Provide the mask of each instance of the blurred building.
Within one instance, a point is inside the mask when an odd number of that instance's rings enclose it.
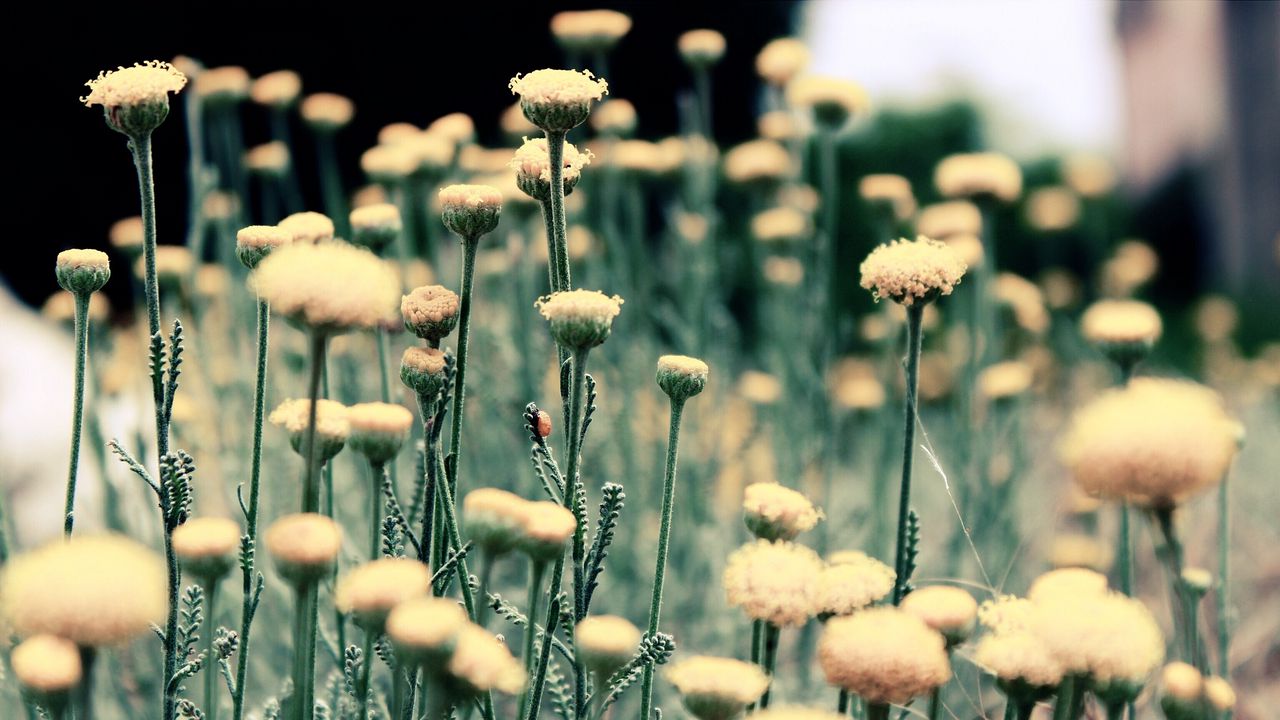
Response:
[[[1241,295],[1276,296],[1280,285],[1280,3],[1272,1],[1157,0],[1116,3],[1117,36],[1121,45],[1125,120],[1122,169],[1137,199],[1156,194],[1175,177],[1192,177],[1188,199],[1203,208],[1200,280],[1207,285]]]

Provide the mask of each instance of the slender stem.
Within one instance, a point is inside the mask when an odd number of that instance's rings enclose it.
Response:
[[[249,497],[246,520],[246,532],[251,546],[256,546],[260,490],[260,479],[262,448],[262,431],[265,412],[265,400],[269,337],[269,303],[259,299],[257,306],[257,367],[254,402],[253,446],[251,463]],[[251,555],[249,562],[243,567],[242,580],[243,601],[235,686],[233,697],[233,720],[242,720],[249,653],[251,624],[256,610],[254,599],[254,563]]]
[[[456,372],[454,381],[453,398],[449,452],[454,456],[453,475],[445,480],[456,490],[462,462],[461,445],[466,387],[465,381],[468,353],[471,315],[473,303],[473,293],[475,262],[479,238],[463,238],[464,261],[461,282],[461,301],[460,305]]]
[[[868,703],[866,707],[866,716],[867,720],[888,720],[890,716],[890,708],[888,704],[874,703]]]
[[[374,662],[373,649],[377,634],[372,628],[367,627],[363,628],[363,638],[360,673],[357,686],[359,708],[357,718],[361,720],[369,720],[369,703],[372,668]]]
[[[350,238],[349,219],[335,150],[335,133],[330,131],[320,131],[316,134],[318,159],[325,210],[335,224],[339,237]]]
[[[312,579],[300,584],[297,591],[293,690],[293,716],[299,720],[311,720],[314,716],[315,695],[314,688],[314,677],[318,603],[318,583]]]
[[[816,283],[815,299],[825,312],[818,314],[817,321],[824,323],[819,328],[815,339],[826,344],[835,339],[836,323],[839,317],[835,300],[843,270],[836,262],[838,253],[839,189],[838,157],[835,129],[824,127],[819,131],[822,195],[826,200],[822,206],[823,223],[821,244],[815,244],[810,277],[820,277],[819,270],[825,263],[827,275],[823,283]]]
[[[655,572],[647,631],[648,638],[656,636],[659,626],[665,575],[672,521],[679,443],[679,434],[685,400],[672,397],[671,402],[667,455],[664,479],[661,520],[659,532]],[[645,666],[642,686],[641,709],[640,718],[647,718],[651,715],[655,668],[651,663]],[[760,628],[757,624],[753,629],[753,656],[757,647],[756,637]]]
[[[575,624],[586,617],[585,563],[586,521],[581,505],[579,477],[580,473],[582,430],[584,410],[585,382],[589,348],[580,348],[573,351],[569,412],[569,422],[567,430],[568,459],[565,480],[566,491],[564,495],[565,506],[574,514],[576,525],[572,540],[574,610],[573,615]],[[581,659],[575,656],[574,665],[576,714],[580,716],[586,711],[586,669]]]
[[[406,716],[409,710],[408,704],[412,701],[408,694],[407,679],[404,672],[397,670],[393,672],[393,688],[391,706],[392,717],[397,720]]]
[[[1154,515],[1158,526],[1164,540],[1164,549],[1159,554],[1165,562],[1169,575],[1172,609],[1182,647],[1182,656],[1185,661],[1204,670],[1197,661],[1195,651],[1197,643],[1198,629],[1196,622],[1194,602],[1189,599],[1183,588],[1182,578],[1183,564],[1183,548],[1177,537],[1173,522],[1173,508],[1155,508]]]
[[[908,349],[906,367],[906,386],[903,460],[900,490],[895,568],[896,574],[892,598],[894,606],[899,604],[905,594],[906,582],[908,518],[910,508],[910,491],[914,450],[914,435],[916,420],[919,365],[921,350],[921,331],[924,305],[917,303],[907,308]]]
[[[539,605],[542,595],[542,582],[546,569],[546,561],[531,559],[527,606],[527,622],[523,642],[523,651],[522,658],[524,662],[527,676],[532,676],[535,668],[535,660],[534,652],[536,631],[535,626],[535,620],[538,616]],[[529,699],[528,692],[522,696],[520,706],[524,715],[523,711]]]
[[[554,291],[568,290],[571,286],[571,275],[567,249],[567,227],[564,201],[563,170],[563,151],[566,133],[546,131],[550,170],[550,203],[552,214],[551,230],[553,234],[553,248],[556,259],[556,282],[553,286]]]
[[[928,709],[928,720],[937,720],[939,716],[940,704],[940,693],[941,687],[935,687],[930,694]]]
[[[217,720],[218,712],[218,703],[217,690],[220,672],[216,658],[215,635],[213,630],[216,626],[215,616],[218,578],[206,578],[204,584],[205,622],[207,630],[204,634],[206,657],[203,669],[204,691],[203,708],[206,720]]]
[[[555,599],[559,592],[560,584],[563,574],[564,559],[563,552],[556,562],[552,575],[553,577],[549,593],[553,598],[548,607],[542,643],[539,652],[537,668],[533,676],[530,692],[524,715],[527,720],[537,720],[539,712],[545,679],[550,657],[551,643],[560,610],[559,599]]]
[[[1087,691],[1086,677],[1079,675],[1067,675],[1063,680],[1058,690],[1058,696],[1054,706],[1052,720],[1076,720],[1081,716]]]
[[[381,514],[383,503],[383,488],[388,479],[387,464],[382,462],[375,462],[371,460],[370,466],[372,481],[370,488],[370,497],[369,514],[371,526],[370,560],[378,560],[381,556]]]
[[[1120,519],[1118,546],[1117,570],[1121,592],[1127,596],[1133,596],[1133,548],[1131,534],[1131,523],[1130,510],[1127,502],[1122,502],[1119,507]]]
[[[764,637],[764,672],[772,678],[775,670],[780,628],[772,623],[766,623]],[[769,707],[772,684],[766,689],[760,699],[759,708],[764,709]]]
[[[837,706],[837,712],[841,715],[847,715],[850,708],[851,695],[848,691],[842,688],[839,692]]]
[[[317,476],[319,468],[316,453],[316,421],[318,401],[320,394],[320,383],[325,363],[327,336],[322,332],[313,329],[310,334],[310,373],[308,383],[308,396],[310,403],[308,414],[308,424],[304,444],[304,456],[306,464],[303,492],[302,512],[318,513],[320,509],[320,484]]]
[[[699,110],[698,115],[700,134],[705,139],[710,140],[713,136],[713,99],[710,67],[704,64],[698,64],[693,69],[693,73]]]
[[[487,601],[488,591],[491,585],[492,574],[496,559],[495,554],[486,549],[481,552],[479,583],[479,597],[482,602],[478,602],[476,624],[485,627],[487,623],[489,605]]]
[[[1108,703],[1106,706],[1106,714],[1107,720],[1122,720],[1125,715],[1126,703]]]
[[[169,603],[164,636],[164,673],[162,679],[162,689],[165,718],[171,719],[177,716],[177,699],[176,687],[172,687],[170,682],[177,670],[178,665],[177,626],[181,575],[172,542],[172,533],[173,529],[168,520],[168,502],[165,501],[162,508],[166,517],[165,522],[164,544],[167,574],[168,599]]]
[[[71,537],[74,521],[74,511],[81,438],[82,433],[85,384],[85,371],[87,356],[89,293],[75,293],[75,333],[76,339],[75,380],[73,408],[73,421],[64,517],[64,535]]]
[[[1231,670],[1229,657],[1232,611],[1230,589],[1230,555],[1231,539],[1229,478],[1224,478],[1219,488],[1218,499],[1218,561],[1219,583],[1216,606],[1217,612],[1218,658],[1218,675],[1229,681]],[[1228,720],[1230,720],[1230,711],[1228,711]]]
[[[97,652],[95,648],[87,646],[79,647],[80,652],[82,672],[82,679],[76,690],[75,715],[76,720],[93,720],[93,673]]]

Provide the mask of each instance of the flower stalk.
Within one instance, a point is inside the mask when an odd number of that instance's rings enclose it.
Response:
[[[917,303],[906,307],[907,321],[906,395],[905,402],[904,442],[895,557],[895,582],[892,597],[893,604],[898,605],[905,595],[907,580],[906,576],[908,532],[908,517],[910,510],[910,494],[914,449],[914,435],[918,405],[919,367],[922,339],[923,304]]]
[[[90,293],[80,292],[74,294],[75,306],[75,334],[76,338],[75,359],[75,381],[73,407],[73,421],[64,517],[64,535],[69,538],[73,532],[74,518],[74,510],[83,419],[88,333],[88,312]]]

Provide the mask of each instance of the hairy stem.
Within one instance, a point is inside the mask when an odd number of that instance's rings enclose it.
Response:
[[[85,370],[87,357],[89,293],[75,293],[75,335],[76,339],[75,362],[75,381],[73,405],[73,421],[64,517],[64,533],[67,538],[72,534],[74,522],[74,510],[83,419],[85,384]]]
[[[899,604],[904,596],[907,582],[906,576],[908,531],[908,517],[910,509],[910,493],[914,448],[914,436],[916,419],[923,304],[917,303],[907,308],[908,346],[906,364],[906,388],[903,456],[898,518],[897,541],[895,556],[895,570],[896,574],[892,598],[894,606]]]

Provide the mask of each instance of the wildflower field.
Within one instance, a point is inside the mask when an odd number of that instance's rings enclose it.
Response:
[[[564,70],[526,67],[512,54],[511,107],[501,118],[475,118],[446,106],[426,129],[391,118],[368,149],[343,136],[360,100],[317,91],[325,79],[174,59],[111,69],[86,83],[83,133],[129,150],[138,181],[137,205],[121,207],[107,247],[47,253],[62,292],[44,307],[75,339],[74,406],[63,509],[50,514],[64,537],[35,545],[15,542],[0,503],[0,718],[387,720],[975,718],[1275,718],[1280,662],[1280,568],[1273,558],[1280,437],[1280,340],[1237,343],[1240,308],[1227,296],[1204,296],[1190,313],[1166,314],[1146,293],[1162,262],[1149,243],[1128,237],[1116,170],[1106,156],[1074,153],[1027,165],[976,144],[898,166],[893,136],[861,86],[807,72],[809,49],[794,37],[751,48],[761,88],[760,137],[729,146],[714,137],[712,89],[727,40],[717,30],[690,29],[673,49],[687,66],[684,134],[639,140],[642,113],[604,70],[632,20],[607,10],[555,14],[550,27],[565,54]],[[108,325],[101,291],[111,283],[130,287],[139,309],[135,325]],[[156,183],[153,156],[186,157],[187,184]],[[187,226],[157,234],[157,207],[187,204]],[[367,186],[350,187],[338,159],[358,152]],[[478,145],[476,124],[500,123],[505,147]],[[186,143],[152,140],[162,123],[184,123]],[[104,484],[88,501],[78,479],[88,462]],[[246,141],[245,117],[266,118],[270,136]],[[294,172],[301,154],[315,157],[317,175]],[[303,186],[320,188],[318,207],[305,207]],[[120,423],[120,406],[135,408],[141,422]]]

